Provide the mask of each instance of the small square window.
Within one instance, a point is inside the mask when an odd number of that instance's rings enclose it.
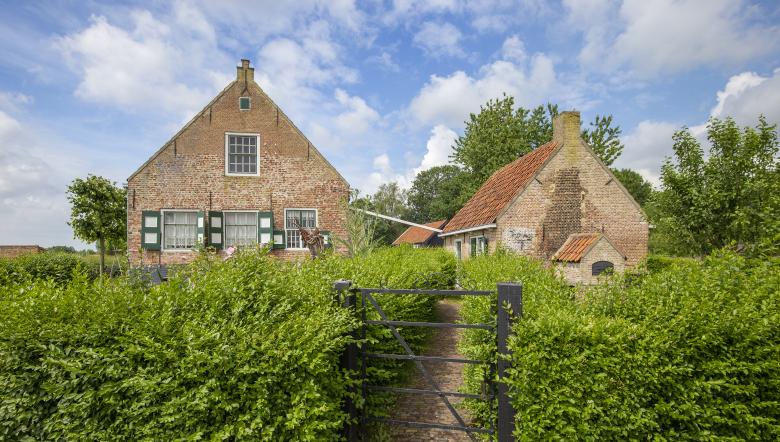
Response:
[[[239,100],[239,106],[240,110],[249,110],[251,106],[250,101],[250,97],[240,97]]]

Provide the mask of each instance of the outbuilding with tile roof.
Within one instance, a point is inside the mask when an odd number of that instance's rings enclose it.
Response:
[[[566,241],[551,259],[561,271],[566,280],[571,284],[592,284],[597,282],[600,276],[610,273],[618,273],[624,271],[626,258],[609,240],[606,236],[600,233],[577,233],[569,236]]]
[[[415,247],[440,247],[443,243],[435,230],[427,229],[415,226],[410,226],[397,238],[393,241],[392,245],[396,246],[404,244],[409,244]],[[441,220],[423,224],[426,226],[436,229],[443,229],[447,222],[447,220]]]
[[[550,261],[572,234],[599,233],[625,255],[624,266],[632,266],[640,262],[647,254],[648,236],[648,224],[645,214],[629,193],[581,137],[580,112],[569,111],[556,116],[553,121],[553,139],[495,172],[443,229],[444,246],[463,259],[501,247],[520,253]]]

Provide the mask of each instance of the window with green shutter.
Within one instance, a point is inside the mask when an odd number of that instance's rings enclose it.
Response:
[[[141,244],[141,248],[148,250],[160,250],[161,239],[160,212],[158,211],[142,211]]]
[[[285,230],[273,230],[273,249],[285,249],[286,243],[285,234]]]

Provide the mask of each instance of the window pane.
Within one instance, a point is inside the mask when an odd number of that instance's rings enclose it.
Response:
[[[164,247],[167,249],[189,249],[195,247],[197,236],[197,212],[185,212],[173,211],[171,212],[164,212]]]
[[[255,212],[225,212],[225,246],[243,246],[252,244],[257,242],[257,217]]]
[[[257,137],[253,136],[228,135],[228,172],[242,174],[257,174]]]

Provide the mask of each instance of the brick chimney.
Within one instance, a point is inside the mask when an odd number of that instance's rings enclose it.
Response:
[[[579,145],[581,142],[580,113],[577,111],[563,111],[553,119],[553,139],[567,146],[572,146]]]
[[[250,60],[246,59],[241,59],[241,65],[237,67],[237,81],[241,82],[248,81],[254,81],[254,68],[250,66]]]

